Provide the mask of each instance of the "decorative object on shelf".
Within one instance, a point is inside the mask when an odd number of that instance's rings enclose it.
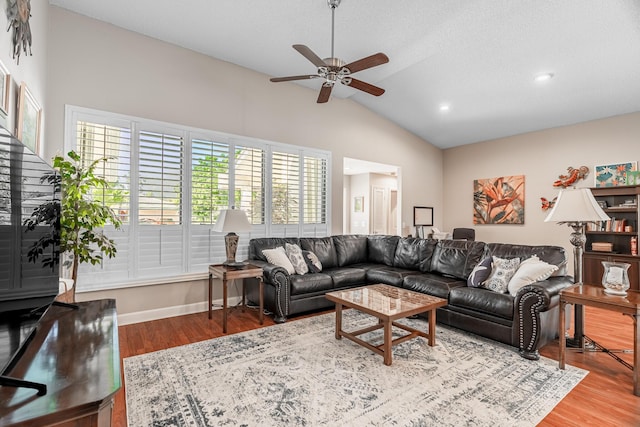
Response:
[[[42,109],[29,90],[25,82],[22,82],[20,87],[18,103],[18,107],[17,128],[16,135],[19,140],[36,154],[39,154],[39,145],[41,122]]]
[[[640,171],[628,171],[626,175],[626,185],[640,185]]]
[[[589,172],[589,168],[586,166],[581,166],[577,169],[570,166],[567,169],[567,175],[559,175],[559,179],[554,182],[553,185],[555,187],[559,187],[566,188],[575,184],[579,180],[584,179],[588,176]]]
[[[480,179],[474,180],[474,205],[473,224],[524,224],[524,188],[525,178],[523,174],[516,176],[508,176],[486,179]]]
[[[9,100],[10,94],[11,78],[10,74],[8,70],[2,62],[0,62],[0,108],[5,115],[7,115],[9,110]]]
[[[626,263],[618,263],[605,261],[601,261],[604,268],[604,272],[602,280],[602,284],[604,288],[604,293],[625,296],[630,286],[628,271],[630,264]]]
[[[29,22],[31,15],[31,4],[30,0],[7,0],[6,13],[9,24],[7,30],[13,29],[12,35],[13,51],[13,58],[19,63],[21,52],[31,56],[32,35]]]
[[[554,206],[557,200],[557,197],[555,197],[551,200],[549,200],[543,197],[541,197],[541,206],[542,210],[546,211]]]
[[[623,163],[595,166],[595,187],[609,187],[627,185],[627,174],[633,171],[637,171],[637,162],[636,161]]]
[[[251,230],[251,224],[250,224],[246,214],[243,210],[235,209],[233,206],[231,209],[223,210],[221,211],[216,223],[213,228],[213,231],[220,232],[225,232],[229,233],[225,237],[226,260],[223,265],[234,268],[241,268],[246,264],[242,262],[236,262],[236,254],[239,237],[235,232],[245,232]]]
[[[636,235],[630,238],[630,245],[631,255],[636,256],[638,255],[638,243]]]

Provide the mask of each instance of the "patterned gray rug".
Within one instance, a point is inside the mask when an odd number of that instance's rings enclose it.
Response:
[[[583,379],[587,371],[569,366],[563,371],[558,369],[556,361],[544,358],[538,361],[528,361],[520,357],[514,348],[439,325],[437,329],[436,347],[429,347],[421,337],[394,347],[392,366],[385,366],[380,356],[346,339],[334,339],[335,317],[333,313],[314,317],[124,359],[124,369],[128,423],[130,427],[155,426],[320,426],[532,426],[541,421],[568,392]],[[345,310],[343,323],[345,330],[354,330],[377,320],[353,310]],[[427,322],[421,319],[404,319],[404,323],[426,330]]]

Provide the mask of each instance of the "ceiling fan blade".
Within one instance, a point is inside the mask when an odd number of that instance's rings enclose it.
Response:
[[[351,77],[340,80],[343,84],[368,93],[375,96],[379,96],[383,94],[385,90],[381,88],[365,82]]]
[[[321,88],[317,101],[317,103],[324,103],[328,102],[333,86],[332,84],[324,83]]]
[[[275,77],[270,79],[271,82],[280,82],[297,80],[301,80],[317,78],[320,76],[316,75],[296,75],[298,76],[279,77]]]
[[[389,62],[389,58],[383,53],[380,52],[361,59],[345,65],[341,68],[347,68],[351,73],[355,73],[362,70],[370,68]]]
[[[298,44],[292,46],[296,50],[311,62],[317,67],[325,67],[326,65],[324,61],[314,53],[311,49],[304,45]]]

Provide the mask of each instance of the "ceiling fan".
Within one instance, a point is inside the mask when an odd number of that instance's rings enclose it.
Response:
[[[316,103],[324,103],[328,102],[331,92],[336,82],[365,92],[375,96],[380,96],[386,91],[381,88],[357,79],[351,77],[351,74],[389,62],[389,58],[383,53],[377,53],[347,64],[346,62],[334,56],[334,20],[335,10],[339,5],[342,0],[327,0],[328,4],[331,9],[332,15],[331,48],[331,57],[322,59],[317,55],[308,47],[297,43],[292,47],[314,64],[317,68],[317,74],[282,77],[275,77],[270,79],[271,82],[278,82],[319,78],[323,80],[322,86]]]

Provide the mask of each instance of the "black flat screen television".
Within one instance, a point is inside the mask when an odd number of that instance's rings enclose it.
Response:
[[[4,128],[0,128],[0,375],[5,375],[24,349],[38,323],[39,318],[53,301],[59,290],[60,182],[59,177],[49,164],[31,151]]]

